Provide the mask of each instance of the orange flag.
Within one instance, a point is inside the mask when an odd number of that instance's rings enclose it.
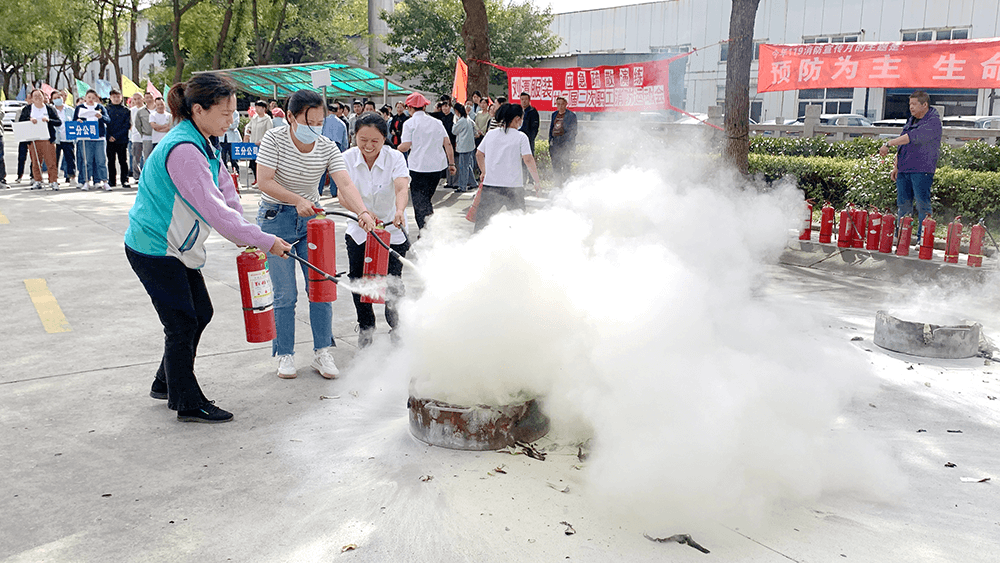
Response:
[[[465,104],[467,99],[468,65],[458,56],[456,63],[455,75],[452,96],[453,102]]]

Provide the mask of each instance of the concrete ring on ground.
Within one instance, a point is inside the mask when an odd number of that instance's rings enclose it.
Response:
[[[532,442],[544,436],[549,431],[549,419],[542,413],[536,400],[497,406],[478,405],[474,406],[458,406],[430,399],[415,398],[411,396],[408,401],[410,430],[414,437],[426,443],[450,449],[479,451],[501,449],[512,445],[516,442]]]
[[[973,357],[979,353],[981,330],[981,325],[975,323],[967,325],[945,326],[901,320],[892,316],[885,311],[877,311],[874,335],[874,342],[881,347],[893,351],[916,356],[949,359],[957,359]]]

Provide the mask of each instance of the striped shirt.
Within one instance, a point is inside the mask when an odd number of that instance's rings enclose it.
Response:
[[[342,154],[333,141],[321,136],[316,141],[312,150],[306,153],[300,152],[291,139],[291,128],[287,126],[266,131],[262,139],[257,153],[257,164],[275,170],[275,179],[282,187],[313,202],[319,202],[318,185],[324,172],[332,173],[346,170]],[[271,203],[286,203],[262,193],[261,200]]]

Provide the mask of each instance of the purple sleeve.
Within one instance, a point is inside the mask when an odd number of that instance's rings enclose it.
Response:
[[[188,142],[176,146],[170,153],[167,160],[167,171],[181,195],[207,222],[223,236],[234,243],[253,246],[267,250],[272,247],[276,237],[261,231],[259,227],[245,220],[240,212],[233,208],[227,201],[228,197],[213,181],[207,160],[198,148]],[[226,185],[226,179],[220,177],[220,184]],[[229,178],[228,185],[230,190],[235,191]]]
[[[230,174],[224,163],[220,162],[219,179],[219,187],[223,194],[226,204],[232,209],[242,215],[243,210],[236,187]]]
[[[911,143],[918,145],[933,143],[934,144],[940,144],[942,135],[942,122],[936,112],[919,121],[916,127],[907,132],[908,137]]]

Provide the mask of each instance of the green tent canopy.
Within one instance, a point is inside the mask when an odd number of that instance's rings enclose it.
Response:
[[[326,95],[330,97],[373,98],[379,96],[396,97],[408,95],[413,91],[368,68],[330,61],[321,62],[284,65],[271,65],[208,71],[225,76],[234,82],[240,90],[262,98],[284,99],[296,91],[302,89],[317,90],[313,87],[311,72],[328,68],[331,75],[331,86],[326,86]]]

